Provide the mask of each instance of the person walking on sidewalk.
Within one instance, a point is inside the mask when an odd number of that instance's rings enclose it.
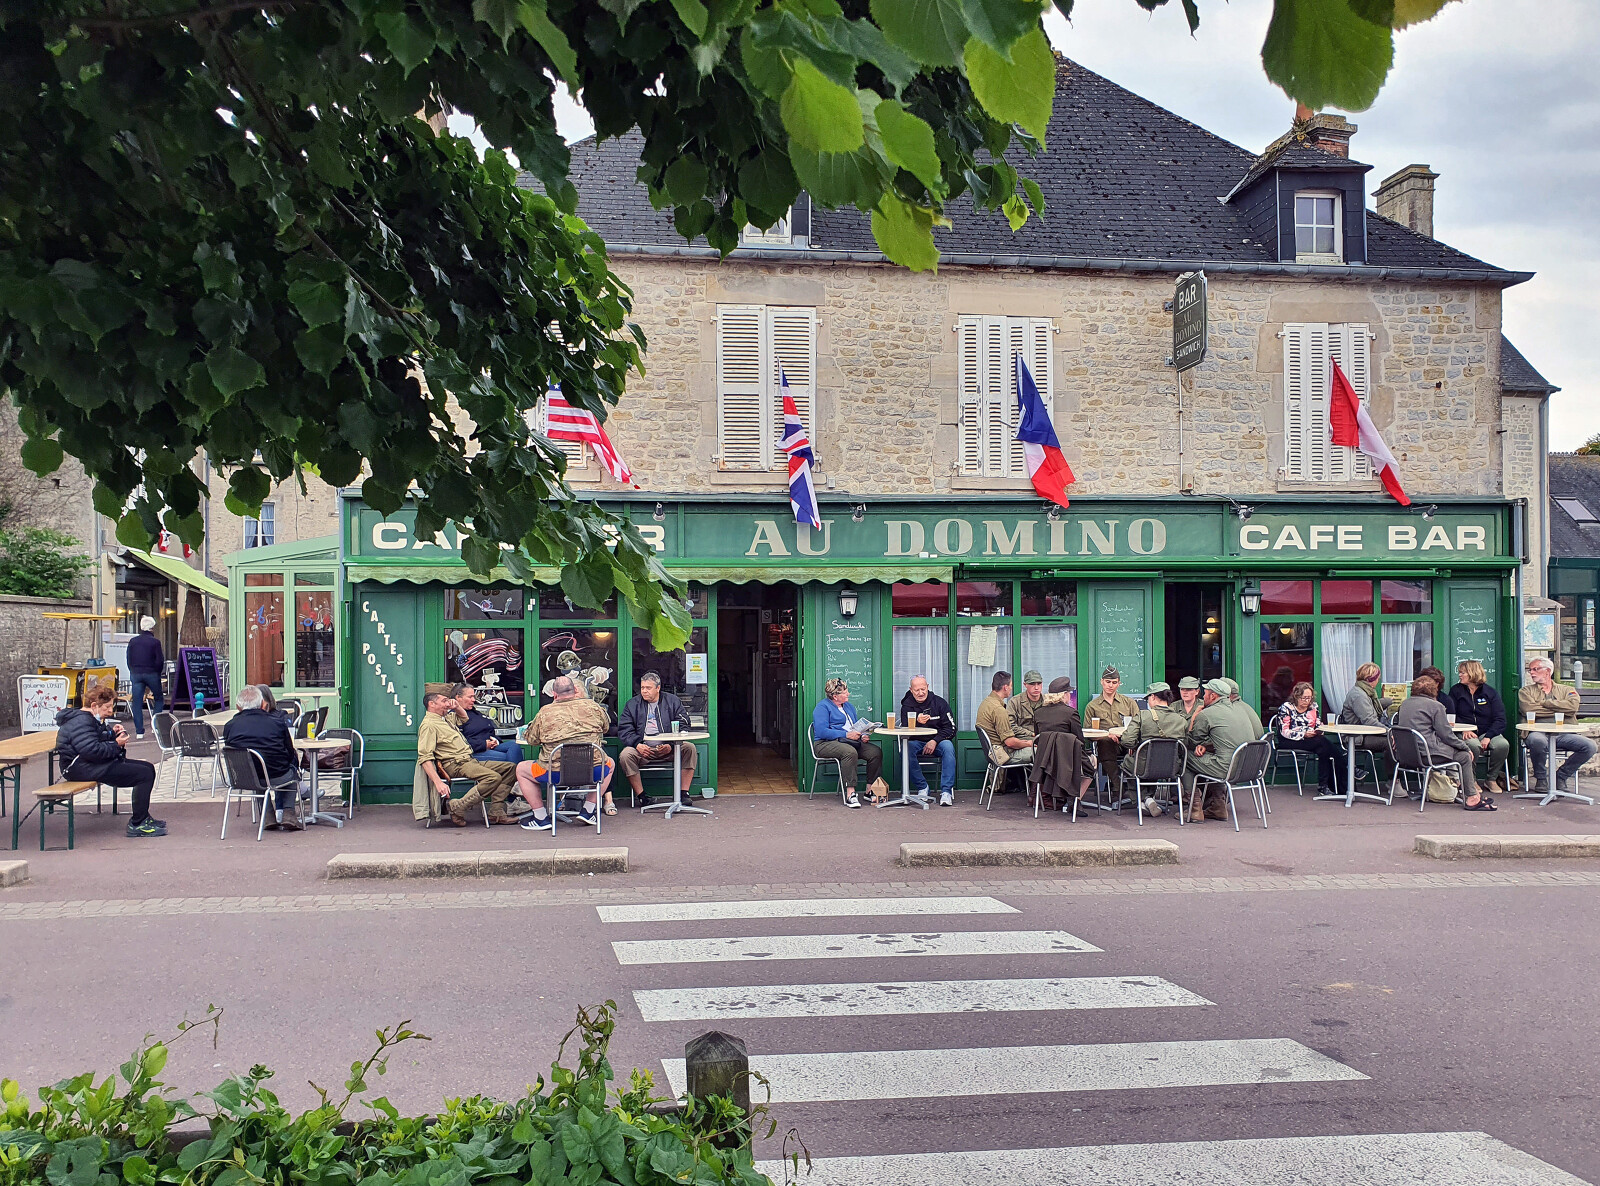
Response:
[[[130,677],[130,702],[136,739],[141,740],[145,737],[143,706],[145,694],[148,690],[154,697],[153,713],[164,712],[163,688],[162,684],[165,661],[162,643],[152,634],[157,621],[147,614],[139,620],[139,632],[127,644],[126,659]]]
[[[63,780],[100,782],[111,786],[132,788],[132,809],[126,835],[131,838],[161,837],[167,835],[165,822],[149,816],[149,807],[156,771],[152,763],[125,757],[129,736],[120,723],[106,724],[115,711],[116,694],[114,688],[98,685],[84,695],[84,709],[63,708],[56,716],[58,750]]]

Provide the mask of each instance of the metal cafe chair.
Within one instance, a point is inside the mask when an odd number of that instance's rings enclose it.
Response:
[[[1153,791],[1163,788],[1173,789],[1181,809],[1183,799],[1181,780],[1186,768],[1187,751],[1182,741],[1175,738],[1151,738],[1141,742],[1134,753],[1133,777],[1139,825],[1142,826],[1144,810],[1143,806],[1146,789]],[[1179,810],[1180,827],[1184,821],[1184,813]]]
[[[1289,759],[1296,783],[1298,795],[1303,796],[1304,792],[1302,766],[1309,763],[1313,776],[1317,773],[1318,756],[1312,752],[1289,749],[1283,749],[1279,747],[1280,732],[1269,723],[1267,735],[1272,751],[1268,769],[1275,773],[1284,758]]]
[[[1396,778],[1409,787],[1408,777],[1414,775],[1419,778],[1421,793],[1419,814],[1425,810],[1427,799],[1427,784],[1433,772],[1454,770],[1458,781],[1464,781],[1460,760],[1445,759],[1433,754],[1420,732],[1414,729],[1395,727],[1390,730],[1391,746],[1394,758],[1395,773],[1391,780],[1389,801],[1392,805]]]
[[[842,801],[845,797],[846,785],[842,768],[842,760],[838,758],[819,754],[817,750],[814,735],[814,726],[807,725],[807,741],[813,761],[812,775],[808,789],[808,799],[814,795],[818,769],[822,764],[831,763],[835,766]],[[855,782],[855,776],[859,774],[859,765],[862,760],[858,758],[856,768],[852,770],[851,787]]]
[[[1188,804],[1180,810],[1185,814],[1191,813],[1195,802],[1203,802],[1203,787],[1213,783],[1225,788],[1231,817],[1237,833],[1240,829],[1234,794],[1236,790],[1249,790],[1257,813],[1265,829],[1270,808],[1264,776],[1271,757],[1271,748],[1266,740],[1256,740],[1241,746],[1234,754],[1224,778],[1196,775]]]
[[[1034,763],[1030,761],[1025,763],[1009,762],[1002,766],[996,766],[992,760],[986,760],[986,768],[983,781],[980,786],[979,801],[984,804],[985,810],[990,808],[998,788],[1012,771],[1023,771],[1025,784],[1029,779]]]
[[[357,730],[345,728],[334,728],[318,735],[329,740],[344,740],[350,743],[348,767],[329,770],[325,773],[334,776],[344,789],[347,808],[347,818],[352,819],[359,802],[359,776],[364,756],[364,736]],[[319,775],[324,773],[319,768]]]
[[[181,749],[176,738],[177,715],[170,711],[152,713],[151,722],[163,763],[170,758],[175,758],[180,755]]]
[[[250,802],[253,822],[258,822],[257,841],[262,839],[267,816],[273,809],[274,798],[263,759],[257,751],[223,746],[219,754],[226,790],[220,839],[225,839],[230,808],[237,812],[236,799]]]
[[[574,794],[583,795],[593,791],[596,795],[594,822],[596,834],[600,833],[603,813],[600,809],[599,794],[599,783],[594,777],[594,747],[589,743],[564,743],[559,752],[557,766],[559,781],[552,780],[548,788],[548,807],[552,823],[551,832],[554,837],[560,816],[564,815],[570,819],[577,815],[582,806],[582,799],[578,810],[560,808],[561,800]]]
[[[198,771],[203,764],[211,767],[211,791],[215,791],[217,774],[220,764],[218,754],[219,746],[215,732],[209,724],[201,720],[186,719],[177,721],[175,727],[175,737],[178,747],[178,763],[174,778],[174,793],[180,788],[185,768],[191,769],[190,783],[193,790],[198,788]]]

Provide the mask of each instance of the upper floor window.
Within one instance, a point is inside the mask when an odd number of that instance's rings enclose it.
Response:
[[[1341,208],[1341,196],[1331,191],[1303,191],[1296,194],[1295,203],[1296,258],[1301,262],[1342,262],[1343,256],[1340,220]]]
[[[962,315],[957,321],[959,390],[958,467],[960,474],[992,477],[1026,475],[1023,446],[1015,440],[1020,418],[1016,389],[1015,355],[1021,353],[1047,408],[1053,409],[1052,320],[1043,318]]]
[[[1284,423],[1285,461],[1283,476],[1290,481],[1335,484],[1365,483],[1373,477],[1369,460],[1359,450],[1331,444],[1330,408],[1333,361],[1338,363],[1363,405],[1368,405],[1370,392],[1370,330],[1366,323],[1289,323],[1283,327],[1285,412]]]
[[[749,225],[745,226],[740,236],[741,246],[793,246],[793,222],[792,211],[765,230]]]
[[[815,412],[817,315],[815,308],[755,305],[719,305],[717,309],[717,373],[718,461],[720,470],[772,471],[784,458],[777,446],[783,430],[782,395],[791,395],[815,451],[817,445]]]
[[[271,502],[263,502],[259,518],[247,517],[243,519],[243,545],[245,549],[270,546],[275,542],[275,505]]]

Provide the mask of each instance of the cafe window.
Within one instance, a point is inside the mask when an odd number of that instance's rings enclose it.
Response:
[[[261,505],[259,517],[244,517],[243,522],[243,548],[248,549],[270,546],[275,542],[275,505],[271,502],[265,502]]]
[[[949,612],[949,585],[943,582],[897,582],[892,587],[891,594],[892,614],[893,618],[946,618]]]
[[[895,705],[909,688],[911,678],[918,676],[926,678],[932,691],[947,698],[949,659],[949,628],[944,625],[895,625],[892,630],[893,668],[893,695]]]
[[[615,625],[565,626],[543,626],[539,628],[538,667],[527,674],[540,705],[551,701],[548,689],[552,680],[564,675],[579,681],[588,695],[606,708],[611,721],[607,736],[615,736],[618,705],[618,631]]]
[[[285,679],[285,648],[283,575],[278,573],[245,573],[245,682],[283,688]]]
[[[1012,586],[1010,582],[973,581],[958,583],[956,587],[956,615],[960,617],[983,616],[1009,616],[1012,611]]]
[[[598,609],[581,605],[567,598],[559,585],[540,586],[538,597],[538,614],[541,620],[577,620],[590,621],[616,618],[617,604],[615,594]]]
[[[1359,449],[1332,444],[1329,412],[1333,364],[1337,362],[1363,406],[1369,402],[1371,333],[1367,324],[1291,323],[1283,327],[1285,413],[1283,478],[1296,482],[1337,485],[1365,484],[1373,477],[1370,463]]]
[[[1015,681],[1017,673],[1012,669],[1012,626],[1008,624],[971,624],[957,627],[956,684],[956,711],[958,728],[963,731],[974,731],[977,708],[991,691],[992,677],[999,670],[1011,670]]]
[[[1077,682],[1077,630],[1073,625],[1022,624],[1019,628],[1020,649],[1015,682],[1020,690],[1023,672],[1036,669],[1043,676],[1046,687],[1057,678],[1064,676],[1071,680],[1075,690]]]
[[[1021,585],[1020,612],[1021,616],[1059,618],[1077,616],[1077,592],[1075,583],[1068,581],[1023,581]]]
[[[524,633],[520,626],[514,629],[492,628],[465,624],[447,626],[445,630],[445,680],[450,683],[461,682],[489,691],[491,698],[501,696],[509,703],[523,703],[525,680]]]
[[[320,590],[299,588],[301,581],[296,579],[295,612],[294,687],[333,688],[336,681],[334,605],[334,591],[330,589]]]
[[[501,621],[520,620],[524,615],[524,591],[520,588],[496,589],[450,588],[445,593],[445,618],[451,621]]]
[[[686,648],[666,652],[658,651],[653,644],[649,629],[635,628],[632,632],[632,685],[627,694],[619,698],[621,702],[638,693],[641,678],[647,671],[658,673],[662,690],[679,696],[693,729],[704,729],[708,723],[710,663],[707,648],[708,630],[704,625],[692,629]]]
[[[988,316],[959,316],[957,323],[958,347],[958,466],[962,475],[996,477],[1026,475],[1022,443],[1016,440],[1020,411],[1018,402],[1016,356],[1022,355],[1047,410],[1053,413],[1053,322],[1047,318]]]

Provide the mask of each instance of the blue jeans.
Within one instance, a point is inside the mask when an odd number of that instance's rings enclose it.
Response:
[[[956,771],[956,753],[952,740],[942,740],[937,743],[936,755],[940,761],[940,793],[953,791]],[[912,789],[918,793],[928,790],[928,783],[918,762],[924,743],[913,739],[906,743],[909,776]]]
[[[1590,738],[1575,734],[1559,734],[1551,735],[1531,731],[1523,741],[1527,748],[1536,784],[1546,783],[1547,758],[1552,747],[1559,752],[1565,751],[1568,755],[1556,772],[1557,785],[1568,782],[1585,763],[1596,754],[1596,745]]]
[[[164,705],[161,674],[157,673],[130,673],[130,701],[135,734],[141,735],[145,732],[143,708],[144,695],[147,689],[154,694],[154,712],[164,712]]]
[[[475,760],[482,762],[507,762],[514,765],[519,764],[524,760],[523,751],[520,745],[514,741],[502,740],[494,746],[474,755]]]

